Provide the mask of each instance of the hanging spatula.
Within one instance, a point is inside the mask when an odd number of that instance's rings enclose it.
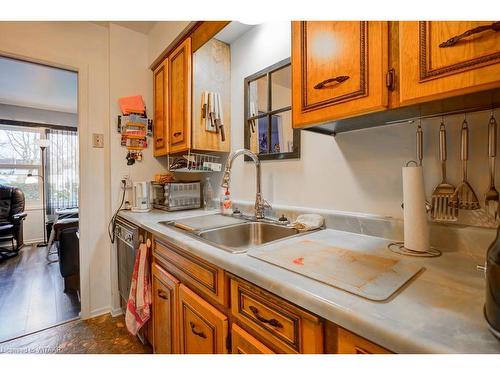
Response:
[[[462,182],[457,187],[453,195],[450,200],[450,205],[454,208],[458,208],[466,210],[475,210],[481,208],[477,197],[467,180],[468,145],[469,141],[468,123],[464,118],[461,131],[461,152],[462,174]]]
[[[499,198],[499,194],[495,187],[495,163],[497,144],[497,123],[492,113],[489,123],[488,128],[488,145],[489,167],[490,186],[489,190],[485,193],[485,208],[489,215],[497,219],[498,215]]]
[[[441,184],[437,185],[432,194],[432,209],[431,216],[434,221],[449,222],[458,220],[458,207],[450,207],[449,203],[455,191],[455,187],[447,182],[446,171],[447,150],[446,139],[446,132],[444,123],[442,122],[440,126],[439,135],[439,154],[441,163],[442,175],[442,179]]]

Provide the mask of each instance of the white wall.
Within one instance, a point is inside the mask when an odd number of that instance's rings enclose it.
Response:
[[[416,125],[403,124],[339,134],[336,138],[311,133],[306,131],[301,132],[301,160],[263,161],[262,176],[264,197],[272,203],[374,214],[402,218],[401,202],[402,196],[401,168],[408,160],[415,159],[415,137]],[[245,77],[290,56],[290,23],[259,24],[231,44],[231,67],[232,91],[231,95],[232,149],[243,148],[243,125],[244,121],[243,102],[243,81]],[[470,181],[481,202],[488,187],[487,166],[487,127],[489,112],[468,115],[470,130],[470,158],[469,173]],[[435,185],[440,182],[440,165],[438,159],[438,143],[439,119],[423,121],[424,137],[424,168],[426,192],[429,200]],[[254,164],[240,159],[234,162],[231,193],[235,199],[253,200],[255,196],[254,177]],[[448,175],[451,182],[458,184],[460,180],[459,163],[459,130],[464,116],[454,116],[446,119],[448,135]],[[462,212],[461,222],[489,224],[482,212]],[[497,167],[497,180],[500,184],[500,173]],[[500,120],[500,110],[496,115]]]
[[[148,148],[143,151],[143,160],[127,167],[126,156],[128,150],[120,145],[120,135],[116,130],[117,116],[121,113],[118,103],[118,98],[125,96],[142,95],[145,101],[148,116],[153,117],[153,104],[152,100],[153,88],[152,72],[149,68],[148,41],[148,36],[114,24],[110,24],[110,121],[111,131],[110,142],[111,158],[110,165],[111,171],[110,176],[112,213],[118,208],[122,196],[121,179],[127,175],[134,181],[151,181],[156,173],[166,170],[166,157],[157,159],[153,155],[153,138],[148,138]],[[112,250],[111,263],[112,307],[115,312],[119,309],[119,296],[116,292],[118,288],[116,268],[116,254],[114,246]],[[131,202],[131,190],[127,190],[125,198]],[[130,58],[130,51],[133,51],[133,58]]]
[[[148,44],[149,42],[148,51],[148,59],[149,63],[148,65],[153,63],[154,61],[168,46],[182,31],[185,28],[189,25],[190,21],[160,21],[155,23],[155,24],[148,34]]]

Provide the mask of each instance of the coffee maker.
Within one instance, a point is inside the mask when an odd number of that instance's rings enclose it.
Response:
[[[131,212],[147,212],[151,210],[150,197],[150,183],[146,181],[140,182],[133,182],[133,196]]]
[[[486,320],[491,332],[500,340],[500,226],[497,230],[497,237],[488,250],[486,258],[486,298],[484,310]]]

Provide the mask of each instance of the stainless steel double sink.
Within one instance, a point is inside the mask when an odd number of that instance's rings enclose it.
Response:
[[[175,221],[164,221],[159,223],[183,232],[188,235],[199,239],[202,241],[232,253],[244,253],[253,248],[281,240],[286,239],[303,234],[296,229],[282,225],[268,222],[247,220],[245,222],[207,229],[191,230],[177,227]]]

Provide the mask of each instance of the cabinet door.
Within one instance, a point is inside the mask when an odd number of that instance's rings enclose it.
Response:
[[[152,298],[153,308],[153,334],[154,336],[153,343],[155,353],[166,354],[173,354],[179,352],[178,319],[178,292],[179,282],[176,278],[169,274],[156,264],[153,264],[152,271],[152,290],[153,294]]]
[[[275,352],[268,348],[268,347],[251,335],[237,325],[233,323],[231,332],[232,350],[232,354],[274,354]]]
[[[346,330],[339,327],[338,330],[338,353],[341,354],[392,354],[389,351],[369,341]]]
[[[464,21],[423,21],[419,22],[399,22],[400,74],[400,99],[403,104],[409,104],[470,93],[500,86],[500,33],[492,30],[491,27],[500,29],[500,22]],[[468,31],[472,31],[470,35],[462,35]]]
[[[169,153],[176,153],[188,150],[190,148],[191,128],[191,74],[192,76],[191,62],[192,58],[191,53],[191,38],[187,38],[184,42],[169,55],[168,60],[168,112],[169,134]]]
[[[153,144],[155,156],[162,156],[168,154],[168,142],[167,138],[168,130],[167,107],[167,89],[166,91],[168,80],[168,60],[165,60],[154,72],[154,129],[153,134],[154,140]]]
[[[180,285],[179,292],[180,341],[180,352],[186,354],[227,354],[228,332],[228,326],[227,317],[184,285]]]
[[[388,92],[385,79],[388,68],[388,22],[351,21],[339,22],[326,21],[322,22],[314,21],[310,22],[296,21],[292,23],[292,80],[293,86],[292,97],[293,127],[299,128],[318,123],[344,118],[385,108],[388,102]]]

